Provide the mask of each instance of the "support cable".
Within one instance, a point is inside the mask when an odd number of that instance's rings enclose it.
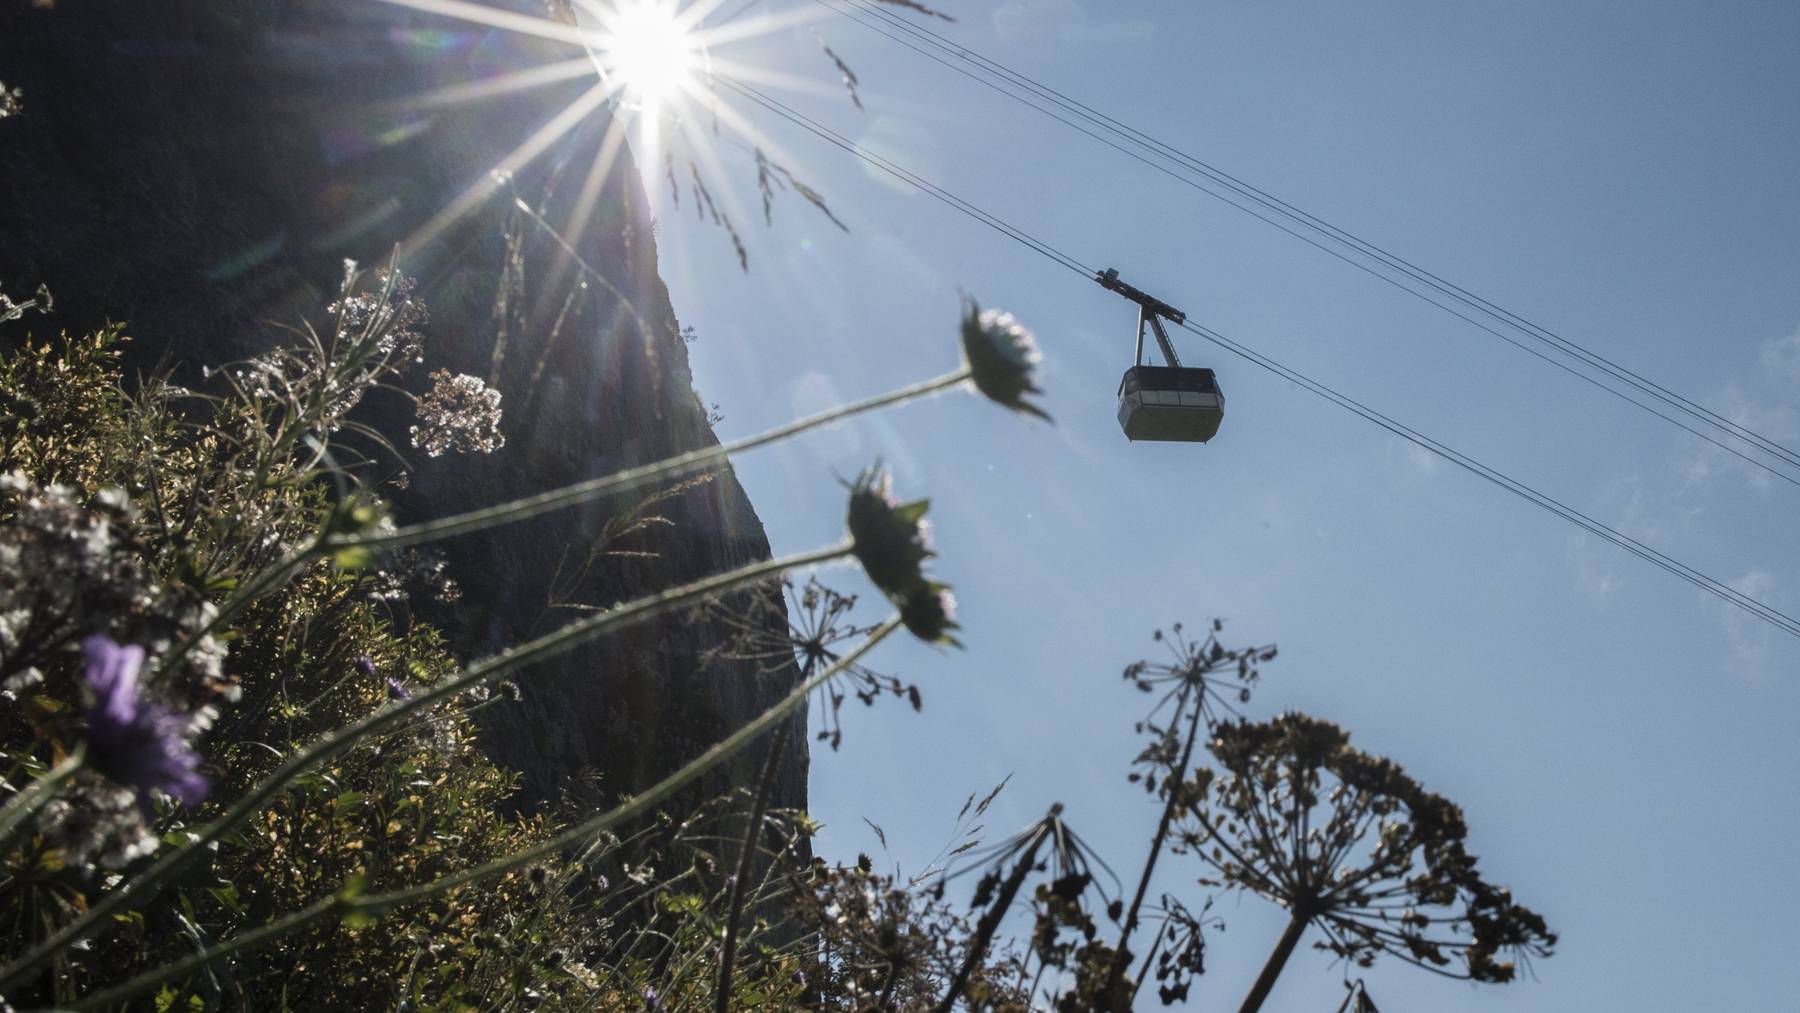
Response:
[[[1334,389],[1191,320],[1183,319],[1177,325],[1312,393],[1582,529],[1613,544],[1790,635],[1800,638],[1800,620],[1685,564],[1489,466],[1391,418]],[[736,93],[913,186],[1064,267],[1105,286],[1105,278],[1071,256],[910,171],[871,152],[747,84],[717,72],[713,77]]]
[[[756,88],[728,75],[715,72],[712,78],[741,96],[784,118],[959,211],[970,216],[1083,277],[1092,278],[1096,272],[1072,257],[887,159],[868,150]]]
[[[1800,468],[1800,452],[1773,440],[1532,321],[1526,319],[1419,266],[1030,77],[865,0],[813,0],[820,5],[1161,172],[1438,308],[1469,324],[1662,419],[1797,487],[1800,480],[1728,445],[1656,407],[1451,306],[1446,299],[1519,332],[1687,416],[1745,442],[1789,466]],[[1413,287],[1244,203],[1248,201],[1373,261],[1440,295],[1442,299]],[[1232,192],[1227,195],[1068,118],[1064,111]],[[978,73],[952,63],[953,59],[977,68]]]
[[[1176,325],[1357,415],[1399,437],[1607,541],[1794,636],[1800,637],[1800,621],[1643,543],[1487,465],[1393,419],[1332,388],[1205,327],[1188,321]]]

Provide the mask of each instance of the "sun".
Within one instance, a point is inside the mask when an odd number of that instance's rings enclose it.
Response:
[[[701,44],[689,20],[672,0],[617,0],[582,4],[578,10],[592,19],[591,49],[602,75],[628,99],[653,116],[692,85],[702,58]]]
[[[598,78],[568,105],[536,126],[509,152],[408,237],[401,247],[408,252],[419,249],[479,206],[591,117],[604,117],[608,122],[566,226],[553,230],[570,246],[576,245],[629,132],[639,135],[631,153],[647,184],[658,171],[676,188],[677,162],[684,163],[693,194],[732,236],[742,263],[745,255],[730,220],[744,221],[754,215],[728,187],[710,191],[701,181],[726,175],[716,147],[724,141],[755,153],[766,207],[771,185],[786,190],[789,182],[820,208],[816,192],[795,180],[784,166],[798,161],[717,93],[715,84],[745,81],[776,89],[825,90],[805,77],[720,56],[722,48],[831,16],[823,6],[743,17],[755,0],[719,17],[718,9],[731,0],[566,0],[573,19],[525,14],[511,9],[511,0],[379,0],[384,3],[569,46],[569,57],[478,79],[452,83],[410,99],[421,108],[463,105],[564,82]],[[672,128],[665,146],[664,125]]]

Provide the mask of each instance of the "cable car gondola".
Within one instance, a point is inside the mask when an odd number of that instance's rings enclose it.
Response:
[[[1185,314],[1121,281],[1115,268],[1096,274],[1096,282],[1140,305],[1134,365],[1125,371],[1118,390],[1118,418],[1125,435],[1132,441],[1207,442],[1217,433],[1224,415],[1224,399],[1212,369],[1182,366],[1162,324],[1164,318],[1178,324],[1185,322]],[[1148,324],[1168,365],[1158,366],[1144,364],[1144,333]]]

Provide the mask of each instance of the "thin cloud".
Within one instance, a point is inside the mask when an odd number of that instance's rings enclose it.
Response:
[[[1762,361],[1771,375],[1784,379],[1787,384],[1800,385],[1800,327],[1795,332],[1787,337],[1767,342],[1762,349]]]
[[[1740,609],[1731,607],[1714,599],[1710,605],[1720,617],[1728,655],[1733,670],[1752,681],[1766,678],[1775,648],[1774,639],[1777,632],[1766,623]],[[1777,608],[1781,607],[1776,594],[1778,581],[1773,574],[1761,569],[1754,569],[1726,583],[1734,590]]]
[[[1800,414],[1794,406],[1800,402],[1800,329],[1791,335],[1765,342],[1760,350],[1759,367],[1750,378],[1730,382],[1709,401],[1725,418],[1776,443],[1792,447],[1800,437]],[[1740,480],[1759,490],[1774,485],[1774,477],[1768,471],[1711,445],[1699,445],[1684,449],[1677,463],[1677,473],[1692,487],[1728,477]],[[1727,436],[1723,441],[1754,457],[1778,464],[1748,445]]]
[[[1575,572],[1575,582],[1578,589],[1591,598],[1599,602],[1607,601],[1624,586],[1625,582],[1611,562],[1605,550],[1613,547],[1598,545],[1598,539],[1583,534],[1570,537],[1570,552]]]

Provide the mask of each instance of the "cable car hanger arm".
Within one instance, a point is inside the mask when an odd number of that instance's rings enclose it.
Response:
[[[1178,325],[1185,324],[1185,313],[1121,280],[1116,269],[1109,268],[1096,274],[1095,279],[1102,287],[1115,292],[1138,304],[1140,308],[1137,348],[1137,362],[1142,362],[1142,342],[1145,323],[1149,324],[1168,365],[1177,368],[1181,365],[1162,324],[1164,318]]]

